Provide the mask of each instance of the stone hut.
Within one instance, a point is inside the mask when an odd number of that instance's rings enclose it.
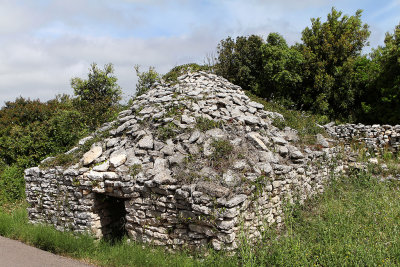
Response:
[[[81,140],[78,146],[62,155],[44,160],[41,166],[27,169],[25,176],[29,218],[31,222],[53,224],[57,229],[92,233],[98,237],[117,238],[127,234],[131,240],[173,247],[198,247],[209,244],[216,249],[234,250],[238,245],[240,234],[245,232],[248,239],[258,238],[262,230],[269,227],[280,227],[283,222],[283,206],[285,202],[301,201],[324,190],[324,185],[334,171],[341,171],[342,167],[336,159],[337,147],[330,148],[328,142],[322,137],[321,145],[310,147],[302,145],[295,130],[288,128],[280,130],[271,124],[275,118],[285,119],[281,114],[266,111],[262,104],[251,101],[241,89],[221,77],[203,72],[183,74],[175,83],[158,83],[146,93],[136,98],[131,108],[120,113],[117,120],[106,124],[90,136]],[[56,166],[59,158],[71,159],[71,163],[66,167]]]

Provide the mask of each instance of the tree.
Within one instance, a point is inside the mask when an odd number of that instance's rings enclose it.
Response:
[[[117,106],[122,94],[121,89],[117,83],[117,78],[113,75],[114,69],[111,63],[105,65],[103,70],[99,69],[94,62],[89,70],[88,79],[85,80],[77,77],[71,79],[71,86],[74,90],[75,94],[78,98],[77,104],[79,108],[86,116],[86,122],[91,129],[97,127],[102,123],[110,119]]]
[[[358,10],[353,16],[341,15],[343,14],[332,7],[331,13],[327,17],[327,21],[322,23],[320,18],[315,19],[311,19],[311,28],[307,27],[302,33],[302,38],[303,44],[298,45],[298,48],[302,53],[305,59],[305,63],[303,71],[303,83],[301,97],[297,104],[318,113],[328,114],[334,117],[348,117],[353,107],[356,87],[349,87],[344,78],[348,76],[348,71],[354,71],[354,63],[361,53],[363,47],[367,44],[367,40],[370,34],[367,24],[363,24],[361,20],[362,11]]]
[[[136,96],[139,96],[147,92],[156,81],[160,79],[160,75],[156,72],[154,67],[149,67],[149,68],[147,72],[140,72],[140,66],[135,64],[134,68],[136,72],[138,79],[138,81],[136,85]]]
[[[219,43],[217,47],[217,52],[218,56],[216,59],[216,74],[223,76],[231,82],[242,87],[243,89],[247,90],[258,91],[259,79],[263,70],[263,66],[261,46],[264,42],[260,36],[252,35],[248,37],[240,36],[234,40],[230,37],[227,38]]]
[[[373,77],[377,78],[369,85],[367,96],[363,105],[364,117],[363,119],[368,122],[375,123],[400,124],[400,24],[396,26],[393,34],[387,33],[384,41],[385,45],[379,47],[372,52],[371,56],[373,65],[375,70]]]
[[[262,53],[263,69],[259,80],[260,84],[258,87],[259,92],[255,92],[260,96],[270,98],[275,97],[273,98],[285,99],[291,101],[297,97],[298,88],[301,84],[302,80],[301,73],[301,67],[304,59],[301,53],[297,50],[288,46],[284,38],[279,33],[269,33],[266,44],[263,44],[261,48]]]

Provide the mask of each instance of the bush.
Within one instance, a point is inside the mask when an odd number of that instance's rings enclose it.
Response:
[[[172,83],[177,82],[177,78],[182,75],[190,71],[190,72],[205,71],[211,71],[212,69],[213,68],[207,65],[201,65],[194,63],[187,63],[189,64],[185,64],[177,66],[173,68],[167,73],[162,77],[166,82],[170,82]]]
[[[0,177],[0,204],[7,203],[11,202],[12,203],[18,200],[25,198],[25,186],[23,168],[19,167],[18,165],[14,164],[15,165],[8,166],[1,172]]]
[[[103,70],[99,69],[94,62],[89,70],[88,79],[85,80],[77,77],[71,79],[71,85],[77,98],[74,104],[85,116],[85,122],[92,130],[99,126],[104,122],[110,120],[118,109],[118,103],[121,98],[121,89],[117,83],[117,78],[113,75],[114,69],[111,63],[105,65]]]
[[[160,79],[160,74],[159,74],[155,71],[154,67],[149,67],[149,70],[146,72],[140,72],[140,67],[141,66],[137,65],[134,67],[138,77],[138,81],[136,85],[136,91],[135,96],[139,96],[147,92],[152,86],[152,85]]]
[[[217,64],[215,65],[216,74],[221,75],[231,82],[242,87],[244,90],[252,90],[253,92],[257,92],[263,72],[263,60],[261,48],[264,43],[263,39],[260,36],[252,35],[247,37],[241,36],[237,37],[235,40],[229,37],[224,40],[221,40],[217,47],[217,53],[218,55],[216,59]]]

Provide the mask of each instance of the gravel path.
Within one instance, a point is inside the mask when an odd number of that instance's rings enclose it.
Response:
[[[0,235],[0,267],[51,267],[55,266],[60,267],[87,267],[91,266],[75,260],[50,253],[27,245],[21,242],[2,237]]]

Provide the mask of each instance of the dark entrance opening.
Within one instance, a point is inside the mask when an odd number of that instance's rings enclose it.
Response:
[[[113,242],[121,240],[127,233],[125,226],[127,212],[126,212],[124,203],[125,199],[108,196],[101,194],[96,193],[95,197],[95,201],[94,212],[98,214],[100,218],[102,236],[106,240]]]

